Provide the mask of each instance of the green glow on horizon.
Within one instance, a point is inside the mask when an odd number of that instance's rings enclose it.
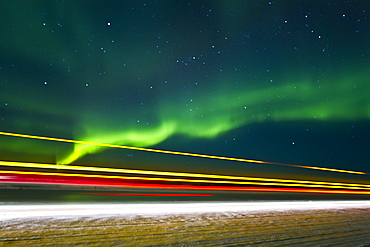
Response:
[[[225,89],[221,94],[206,93],[190,103],[179,105],[170,101],[162,105],[157,112],[157,117],[161,121],[154,127],[135,127],[104,129],[98,124],[94,125],[94,120],[88,118],[83,126],[87,135],[78,139],[85,141],[144,147],[155,145],[174,135],[181,135],[193,138],[214,138],[225,132],[248,124],[269,121],[296,121],[301,120],[324,121],[337,121],[353,119],[370,119],[370,107],[368,101],[369,84],[366,77],[359,77],[355,81],[345,80],[336,82],[317,85],[307,80],[296,83],[291,83],[279,86],[239,91]],[[73,151],[65,158],[58,161],[59,164],[69,164],[85,155],[100,152],[107,148],[81,144],[76,144]]]

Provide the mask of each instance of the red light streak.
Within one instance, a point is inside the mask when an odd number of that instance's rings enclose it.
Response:
[[[207,194],[146,194],[128,193],[78,193],[81,195],[107,195],[112,196],[110,195],[119,196],[187,196],[204,197],[210,197],[215,195]]]
[[[83,186],[97,186],[104,187],[127,188],[165,189],[179,189],[213,191],[233,191],[278,192],[310,193],[341,194],[347,194],[370,195],[370,190],[349,190],[341,189],[341,190],[316,188],[312,189],[300,188],[264,187],[230,186],[189,185],[179,184],[168,184],[154,183],[149,181],[146,183],[142,181],[126,182],[120,182],[123,180],[111,179],[104,179],[94,178],[78,177],[79,174],[68,174],[69,175],[74,175],[74,178],[63,176],[67,174],[56,175],[46,175],[47,173],[40,175],[34,175],[33,172],[24,172],[25,174],[19,174],[22,172],[16,171],[9,171],[1,173],[6,176],[0,176],[0,183],[25,184],[45,184]]]
[[[11,162],[4,161],[0,161],[0,166],[49,169],[56,169],[59,173],[31,172],[13,171],[13,173],[21,174],[44,175],[73,176],[79,177],[100,178],[117,179],[136,180],[159,181],[185,182],[198,183],[221,183],[245,185],[247,184],[251,185],[288,186],[292,187],[296,186],[301,187],[317,187],[335,189],[369,189],[370,185],[366,184],[343,183],[335,182],[314,181],[273,178],[267,178],[223,175],[187,173],[181,172],[173,172],[157,171],[110,168],[100,167],[92,167],[69,165],[60,165],[37,163]],[[60,173],[63,170],[73,170],[93,172],[106,172],[120,174],[120,175],[81,174],[64,173]],[[166,176],[159,179],[157,177],[149,177],[145,176],[137,177],[126,174],[155,175]],[[181,178],[175,178],[180,176],[181,177],[189,177],[189,179]],[[9,173],[6,171],[0,171],[0,173]],[[231,180],[242,180],[240,181],[229,181]]]

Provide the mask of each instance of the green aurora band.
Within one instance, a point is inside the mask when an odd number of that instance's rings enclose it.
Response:
[[[157,116],[160,120],[156,127],[149,128],[147,125],[143,128],[133,127],[126,129],[116,128],[108,129],[102,129],[100,124],[93,125],[97,119],[86,119],[83,124],[86,135],[78,139],[83,141],[145,147],[155,145],[174,135],[181,135],[193,138],[214,138],[225,132],[243,125],[268,121],[296,121],[300,120],[327,121],[359,120],[370,119],[370,109],[369,98],[370,84],[368,80],[369,75],[343,79],[338,81],[318,84],[307,80],[275,87],[269,87],[251,90],[241,90],[237,92],[226,89],[219,95],[203,95],[193,104],[188,104],[181,109],[175,104],[168,102],[158,110]],[[75,144],[73,152],[63,159],[59,160],[58,164],[69,164],[86,155],[103,151],[105,147],[79,144]]]

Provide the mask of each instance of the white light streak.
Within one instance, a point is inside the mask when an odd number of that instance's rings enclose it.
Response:
[[[18,219],[25,218],[36,218],[49,217],[58,218],[81,217],[118,217],[155,216],[177,215],[190,214],[217,213],[245,213],[260,212],[283,211],[335,209],[356,208],[370,208],[370,201],[297,201],[291,202],[274,201],[270,202],[254,202],[232,203],[158,203],[136,204],[113,204],[59,205],[0,205],[0,220]]]

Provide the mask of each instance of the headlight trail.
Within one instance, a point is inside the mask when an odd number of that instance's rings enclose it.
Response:
[[[288,164],[262,161],[258,160],[247,159],[228,157],[201,154],[182,152],[173,151],[156,149],[136,147],[120,145],[100,143],[91,142],[60,138],[48,137],[32,135],[22,134],[7,132],[1,132],[0,130],[0,135],[18,137],[43,140],[61,142],[80,144],[92,145],[113,148],[117,148],[149,152],[160,153],[187,156],[205,158],[213,159],[234,161],[250,163],[270,164],[295,167],[307,169],[312,169],[328,171],[333,172],[347,173],[356,174],[363,174],[361,175],[368,174],[363,172],[338,169],[333,169],[329,168],[319,167],[304,166]]]
[[[218,186],[202,185],[167,184],[159,183],[139,183],[137,180],[136,183],[124,182],[118,182],[114,179],[103,179],[98,175],[93,175],[94,179],[85,179],[93,177],[91,176],[86,177],[85,174],[74,174],[52,173],[31,172],[13,171],[2,171],[0,172],[6,176],[0,176],[1,183],[16,184],[45,184],[83,186],[97,186],[104,187],[127,188],[165,189],[199,190],[210,191],[249,191],[272,192],[284,192],[307,193],[345,194],[370,195],[370,190],[354,190],[354,188],[346,188],[339,190],[333,189],[313,188],[309,189],[303,188],[292,188],[270,187],[250,187],[230,186],[222,185]],[[264,183],[264,185],[274,186],[283,184],[269,183]],[[73,177],[76,179],[64,179]],[[297,185],[301,187],[305,185]]]
[[[300,181],[298,180],[271,179],[270,182],[259,182],[260,178],[252,178],[256,181],[238,181],[218,180],[196,179],[174,178],[152,177],[117,176],[108,175],[88,174],[58,173],[48,172],[22,171],[0,171],[0,174],[5,174],[6,176],[17,175],[30,175],[34,176],[33,179],[37,180],[40,176],[44,178],[46,177],[63,178],[69,177],[74,178],[101,179],[106,182],[115,183],[119,184],[124,180],[132,180],[144,182],[144,181],[148,181],[156,183],[167,182],[175,182],[196,183],[219,184],[242,185],[273,186],[294,187],[325,188],[336,189],[359,190],[370,190],[370,185],[352,184],[348,184],[341,183],[341,185],[337,185],[337,183],[328,183],[330,182],[319,184],[307,184],[308,181],[303,181],[307,183],[294,183],[291,181]]]

